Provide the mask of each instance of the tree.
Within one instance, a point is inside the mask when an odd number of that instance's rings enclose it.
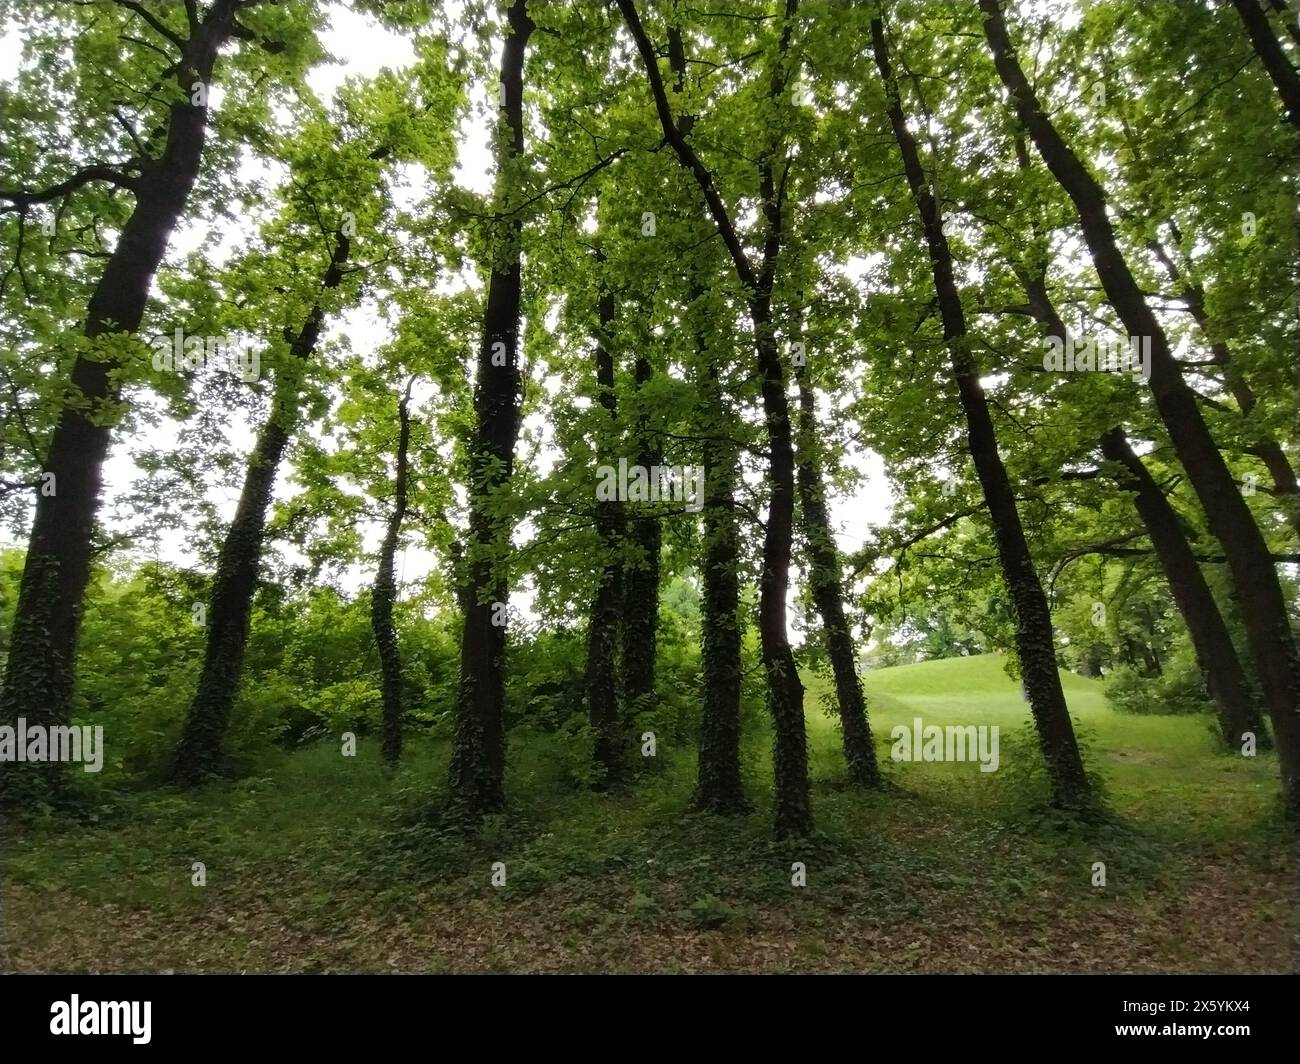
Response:
[[[461,647],[461,673],[449,780],[452,811],[470,820],[503,808],[505,760],[504,654],[508,583],[503,564],[511,530],[500,516],[502,494],[508,490],[518,429],[521,275],[520,220],[513,208],[516,173],[524,148],[523,79],[527,44],[535,24],[528,15],[526,0],[513,0],[506,18],[509,29],[501,59],[501,120],[496,145],[497,186],[494,199],[501,216],[492,247],[482,342],[478,352],[474,402],[476,423],[470,446],[470,517],[465,616]]]
[[[1261,737],[1263,729],[1228,629],[1177,519],[1177,515],[1120,428],[1112,429],[1101,438],[1102,455],[1122,468],[1121,482],[1134,493],[1135,502],[1191,637],[1210,694],[1217,708],[1222,737],[1230,749],[1239,749],[1246,731]]]
[[[399,759],[402,746],[402,664],[396,629],[393,620],[393,607],[397,592],[395,577],[395,557],[408,505],[410,426],[409,404],[415,377],[410,377],[398,406],[399,433],[397,442],[393,505],[386,526],[372,591],[371,621],[381,665],[383,706],[382,756],[390,765]]]
[[[1118,467],[1118,480],[1130,492],[1169,585],[1174,600],[1188,630],[1202,676],[1218,714],[1220,730],[1227,747],[1236,751],[1246,731],[1267,742],[1263,726],[1226,624],[1181,525],[1178,514],[1141,458],[1136,454],[1122,426],[1116,424],[1100,437],[1101,454]],[[1064,342],[1069,332],[1053,301],[1047,285],[1047,263],[1044,259],[1033,265],[1012,255],[1010,264],[1025,294],[1024,310],[1038,322],[1049,342]],[[1029,175],[1032,165],[1023,137],[1015,137],[1017,166],[1021,177]],[[1042,250],[1042,211],[1033,215],[1029,247]]]
[[[998,451],[996,435],[967,332],[964,309],[954,280],[953,265],[940,207],[925,176],[914,136],[910,132],[892,67],[882,18],[871,22],[874,57],[887,93],[890,123],[903,160],[908,184],[924,227],[944,335],[967,426],[969,448],[993,525],[1003,576],[1014,606],[1018,657],[1039,740],[1049,770],[1055,802],[1069,807],[1088,801],[1089,789],[1057,669],[1049,608],[1024,533],[1010,480]]]
[[[1073,201],[1102,286],[1131,336],[1150,339],[1152,396],[1179,458],[1203,506],[1210,529],[1223,545],[1273,725],[1288,806],[1300,809],[1300,662],[1281,590],[1267,546],[1204,421],[1195,398],[1182,377],[1166,335],[1150,309],[1120,249],[1107,214],[1104,190],[1066,143],[1047,116],[1016,59],[998,0],[980,0],[985,32],[997,72],[1012,98],[1018,115],[1049,169]]]
[[[832,665],[843,741],[850,779],[862,786],[878,786],[880,779],[850,627],[844,609],[841,564],[829,518],[821,468],[816,456],[818,430],[815,400],[804,370],[796,368],[800,416],[797,476],[804,533],[807,544],[812,595],[822,621],[827,653]]]
[[[160,145],[152,135],[142,142],[126,123],[133,155],[119,165],[89,164],[46,188],[0,190],[6,210],[25,214],[32,206],[62,199],[91,183],[106,183],[132,193],[134,206],[96,284],[86,310],[79,349],[70,377],[70,396],[50,437],[43,467],[54,489],[37,497],[0,703],[0,720],[11,722],[20,717],[48,726],[65,722],[75,674],[75,655],[83,594],[89,582],[96,514],[112,427],[120,416],[121,372],[131,346],[123,341],[139,327],[151,285],[199,175],[208,136],[208,97],[220,52],[232,37],[256,41],[275,53],[286,50],[239,19],[249,5],[233,0],[216,0],[201,16],[197,4],[173,9],[183,22],[153,14],[138,4],[115,1],[124,21],[138,17],[152,38],[149,48],[170,60],[145,97],[152,102],[161,89],[166,103],[147,106],[139,117],[159,124]],[[59,786],[59,764],[51,761],[40,770],[47,788]],[[7,767],[0,775],[0,784],[7,787],[16,770]],[[128,37],[120,21],[113,28]]]
[[[623,581],[622,542],[626,526],[621,499],[610,499],[597,502],[596,523],[603,555],[589,616],[586,685],[595,766],[602,786],[618,784],[624,776],[627,738],[618,699],[617,647],[619,620],[623,607]],[[602,276],[599,282],[598,325],[594,355],[599,404],[613,424],[617,419],[614,360],[609,331],[616,313],[614,295]],[[596,253],[597,264],[604,263],[603,255]]]
[[[203,669],[176,752],[173,777],[179,784],[194,785],[218,772],[222,742],[239,685],[266,525],[274,484],[298,411],[300,369],[288,363],[278,375],[270,413],[250,454],[237,510],[224,539],[213,584]],[[316,302],[289,345],[291,358],[302,363],[314,356],[325,316],[320,302]],[[339,287],[351,245],[348,236],[339,232],[321,283],[322,291]]]
[[[740,453],[735,441],[739,428],[722,383],[730,330],[725,326],[734,312],[728,301],[716,298],[711,288],[719,273],[713,256],[702,251],[687,261],[686,319],[696,355],[695,384],[698,398],[694,429],[703,437],[701,452],[704,469],[703,536],[701,547],[702,620],[701,661],[703,683],[697,779],[691,803],[701,810],[726,815],[747,813],[751,807],[744,793],[740,756],[742,672],[740,537],[737,525],[736,484]],[[672,24],[668,30],[670,68],[675,76],[675,91],[682,96],[688,91],[687,55],[680,27]],[[676,119],[681,136],[689,138],[697,117],[684,111]],[[712,226],[703,218],[690,228],[695,245],[705,241]]]
[[[753,330],[768,434],[770,494],[764,543],[759,614],[763,660],[768,682],[768,701],[774,725],[774,769],[776,780],[775,828],[778,835],[805,835],[812,829],[802,685],[788,639],[785,598],[788,585],[793,535],[794,463],[791,422],[783,368],[776,342],[772,312],[772,295],[781,243],[784,185],[775,181],[780,142],[766,144],[759,158],[760,201],[765,230],[760,268],[756,271],[740,239],[712,176],[674,121],[655,53],[632,0],[619,0],[619,6],[642,59],[664,136],[683,167],[695,178],[743,287]],[[797,0],[787,0],[778,46],[782,58],[787,48],[797,7]],[[787,72],[779,60],[771,74],[769,100],[780,101],[787,83]]]

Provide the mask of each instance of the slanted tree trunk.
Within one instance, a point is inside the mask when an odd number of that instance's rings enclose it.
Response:
[[[1271,25],[1267,15],[1257,0],[1232,0],[1232,4],[1239,14],[1254,49],[1274,83],[1285,107],[1287,120],[1300,131],[1300,75],[1289,60]]]
[[[469,821],[503,808],[505,759],[504,687],[505,615],[509,586],[501,555],[509,551],[510,523],[497,515],[502,495],[508,488],[518,430],[519,377],[518,347],[521,294],[521,226],[517,214],[500,223],[501,235],[495,245],[475,387],[476,429],[469,443],[469,544],[466,552],[468,605],[462,633],[460,677],[449,779],[450,804],[454,813]],[[511,137],[497,140],[498,207],[509,198],[511,167],[523,151],[523,74],[527,43],[534,28],[525,0],[513,0],[507,16],[511,32],[504,41],[502,58],[503,116]]]
[[[93,539],[104,465],[122,393],[114,375],[120,367],[113,359],[98,360],[79,355],[71,372],[71,391],[76,400],[65,406],[53,432],[44,466],[52,492],[38,495],[9,642],[3,688],[0,692],[0,724],[12,724],[21,716],[31,725],[54,726],[67,722],[75,672],[76,647],[85,591],[89,582]],[[118,174],[114,182],[132,188],[136,204],[91,296],[82,333],[88,339],[137,331],[153,280],[197,178],[206,141],[207,107],[190,103],[195,82],[208,86],[219,50],[229,40],[236,25],[234,0],[218,0],[194,27],[174,71],[183,99],[170,107],[162,155],[143,161],[141,174],[129,183]],[[0,790],[17,798],[19,786],[56,793],[61,787],[63,763],[52,761],[40,763],[0,764]],[[52,189],[45,194],[0,193],[20,207],[57,198]]]
[[[700,367],[700,421],[703,436],[704,490],[702,560],[702,712],[696,785],[691,804],[698,809],[722,815],[739,815],[751,810],[744,793],[740,756],[742,669],[739,556],[740,538],[737,524],[735,494],[739,454],[737,445],[730,438],[736,427],[728,398],[721,391],[718,359],[706,318],[696,321],[695,344]],[[670,66],[676,76],[678,93],[686,87],[687,62],[680,29],[672,25],[668,31]],[[707,293],[707,281],[697,266],[690,279],[687,304],[696,308]],[[681,114],[675,123],[683,138],[689,137],[695,121],[693,114]]]
[[[1103,456],[1123,467],[1122,484],[1135,495],[1135,502],[1189,633],[1206,686],[1215,705],[1224,742],[1233,749],[1238,749],[1244,732],[1253,732],[1259,739],[1264,737],[1263,727],[1225,623],[1171,505],[1140,458],[1136,455],[1122,430],[1117,427],[1103,435],[1101,442]]]
[[[1225,381],[1243,416],[1249,416],[1257,404],[1255,393],[1235,364],[1225,342],[1217,337],[1208,316],[1204,286],[1198,281],[1184,277],[1183,273],[1173,259],[1157,240],[1148,245],[1161,262],[1173,282],[1181,287],[1180,297],[1186,303],[1189,312],[1207,339],[1214,362],[1223,370]],[[1295,471],[1278,441],[1265,437],[1247,449],[1263,462],[1274,484],[1274,493],[1296,535],[1300,538],[1300,490]],[[1175,223],[1170,223],[1175,240],[1181,240],[1181,232]]]
[[[628,738],[618,700],[617,656],[619,624],[623,595],[623,565],[620,554],[625,527],[622,501],[604,500],[597,502],[596,525],[603,559],[590,611],[585,681],[598,787],[618,785],[625,777]],[[610,333],[616,310],[613,293],[601,277],[598,305],[599,326],[595,354],[598,402],[608,417],[608,426],[612,431],[617,421],[615,372]],[[597,255],[598,263],[604,263],[603,255]]]
[[[784,369],[777,349],[771,305],[777,258],[780,251],[783,198],[774,181],[775,145],[765,148],[760,159],[760,195],[766,228],[761,269],[756,272],[741,243],[728,211],[709,172],[673,120],[655,52],[636,11],[634,0],[617,0],[641,56],[664,135],[682,166],[694,176],[744,289],[753,328],[769,448],[769,506],[764,538],[759,614],[760,641],[774,731],[775,827],[778,836],[805,835],[811,831],[812,823],[802,685],[787,636],[786,603],[793,535],[794,455]],[[787,0],[779,50],[784,57],[797,7],[796,0]],[[787,78],[781,62],[771,78],[771,96],[775,100],[783,93]]]
[[[813,598],[821,619],[826,646],[834,677],[845,754],[851,781],[861,786],[877,786],[881,780],[868,719],[852,634],[843,606],[843,574],[826,504],[823,473],[817,457],[817,432],[815,400],[804,371],[796,369],[801,415],[797,475],[804,535],[808,546],[809,577]]]
[[[1132,337],[1149,339],[1151,352],[1151,386],[1154,402],[1185,471],[1201,502],[1210,529],[1223,546],[1273,726],[1287,805],[1300,812],[1300,661],[1280,585],[1269,550],[1202,417],[1196,398],[1181,376],[1165,334],[1143,296],[1121,251],[1107,214],[1103,189],[1062,138],[1044,111],[1015,57],[998,0],[980,0],[986,36],[1001,80],[1010,93],[1019,116],[1049,168],[1075,204],[1085,238],[1106,295]]]
[[[387,763],[395,764],[400,756],[402,745],[402,670],[399,643],[392,615],[397,593],[395,575],[395,557],[408,504],[408,457],[410,437],[409,400],[414,381],[411,377],[398,407],[399,424],[393,509],[387,522],[371,597],[371,622],[376,642],[381,672],[382,712],[382,756]]]
[[[944,231],[942,213],[923,171],[915,139],[908,128],[898,88],[892,72],[882,19],[876,18],[871,27],[876,62],[886,88],[890,122],[903,159],[908,184],[923,222],[944,334],[968,430],[968,444],[992,522],[1002,571],[1017,623],[1016,642],[1023,680],[1057,803],[1068,807],[1088,800],[1089,787],[1057,670],[1052,623],[1047,601],[1026,540],[1010,480],[998,452],[996,434],[967,333],[964,312],[954,278],[952,258]]]
[[[1123,467],[1121,485],[1134,493],[1136,505],[1190,637],[1201,674],[1214,704],[1225,744],[1237,749],[1244,731],[1254,732],[1260,745],[1270,744],[1225,622],[1174,509],[1118,425],[1100,438],[1103,456]],[[1017,266],[1016,270],[1025,291],[1030,310],[1049,336],[1064,338],[1067,330],[1048,292],[1044,278]]]
[[[317,301],[290,347],[291,361],[277,373],[270,411],[250,455],[237,509],[220,550],[206,622],[207,633],[203,667],[175,754],[172,777],[176,783],[191,787],[218,773],[231,711],[238,693],[264,542],[266,519],[279,466],[299,415],[301,367],[315,354],[324,320],[322,305]],[[321,287],[329,290],[340,285],[350,248],[348,237],[340,233]]]

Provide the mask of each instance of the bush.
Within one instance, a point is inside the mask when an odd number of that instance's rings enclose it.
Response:
[[[1197,669],[1189,651],[1178,650],[1164,662],[1164,670],[1160,676],[1144,677],[1129,665],[1114,666],[1107,674],[1104,681],[1104,693],[1110,705],[1119,712],[1138,714],[1160,714],[1179,715],[1214,712]]]

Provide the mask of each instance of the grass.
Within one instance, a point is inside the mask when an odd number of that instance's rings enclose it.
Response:
[[[771,837],[768,737],[753,727],[746,743],[747,785],[757,808],[752,816],[721,821],[686,811],[695,769],[691,745],[661,738],[657,760],[627,795],[594,795],[572,782],[573,751],[555,737],[518,731],[511,735],[510,810],[472,840],[442,833],[426,814],[445,777],[446,742],[416,737],[395,774],[385,771],[372,744],[345,760],[331,744],[279,756],[258,776],[195,793],[105,793],[99,809],[78,819],[50,818],[13,827],[5,853],[3,966],[8,970],[801,971],[1281,971],[1295,968],[1296,879],[1294,837],[1278,814],[1276,759],[1269,753],[1252,759],[1218,753],[1207,719],[1115,714],[1095,682],[1062,674],[1090,768],[1104,784],[1108,815],[1082,823],[1046,811],[1026,707],[995,656],[878,670],[866,676],[873,730],[891,785],[867,795],[846,786],[836,724],[821,708],[828,693],[822,678],[808,677],[807,710],[818,832],[810,839],[777,843]],[[982,774],[974,763],[890,763],[890,730],[919,716],[928,724],[997,724],[1002,736],[1000,771]],[[807,886],[791,886],[794,862],[806,867]],[[193,886],[194,862],[203,862],[207,884]],[[491,885],[496,863],[505,864],[505,886]],[[1105,864],[1106,886],[1093,885],[1097,861]]]

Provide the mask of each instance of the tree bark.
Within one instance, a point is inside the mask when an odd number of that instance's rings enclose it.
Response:
[[[1225,744],[1237,749],[1244,731],[1254,732],[1258,745],[1272,745],[1264,729],[1241,664],[1222,615],[1174,510],[1143,462],[1133,450],[1121,427],[1116,426],[1100,438],[1103,456],[1123,468],[1121,484],[1135,495],[1135,504],[1190,637],[1199,668],[1214,705]],[[1064,339],[1067,329],[1055,307],[1043,278],[1017,267],[1031,312],[1049,335]]]
[[[880,777],[857,661],[853,638],[843,605],[843,575],[826,502],[822,469],[816,455],[817,424],[814,396],[806,381],[806,374],[796,369],[801,415],[797,477],[804,535],[808,546],[809,576],[814,602],[821,618],[826,646],[834,677],[843,743],[850,780],[861,786],[879,786]]]
[[[1195,396],[1183,380],[1165,334],[1143,296],[1121,252],[1108,217],[1103,189],[1053,127],[1022,71],[1011,47],[999,0],[980,0],[986,35],[1001,80],[1011,94],[1019,116],[1052,173],[1074,202],[1085,238],[1106,295],[1132,337],[1149,338],[1151,350],[1151,385],[1154,401],[1179,458],[1201,502],[1210,529],[1223,546],[1272,722],[1288,808],[1300,812],[1300,662],[1284,599],[1268,548],[1202,417]]]
[[[1123,468],[1122,484],[1135,495],[1135,502],[1189,633],[1206,686],[1215,705],[1224,743],[1238,750],[1244,732],[1253,732],[1260,741],[1266,736],[1228,629],[1184,534],[1174,510],[1120,428],[1116,427],[1101,437],[1102,455]]]
[[[75,672],[76,647],[85,591],[89,583],[94,531],[106,458],[121,393],[113,375],[118,363],[79,355],[70,374],[74,401],[65,406],[52,435],[43,471],[53,475],[53,494],[38,496],[9,643],[3,689],[0,693],[0,723],[12,724],[21,716],[31,725],[54,726],[67,722]],[[230,37],[235,24],[233,0],[217,0],[186,43],[175,76],[185,99],[171,106],[162,156],[146,160],[134,188],[136,203],[91,297],[83,330],[86,339],[137,331],[153,280],[197,178],[206,141],[207,108],[189,103],[194,82],[209,83],[219,50]],[[61,790],[63,764],[53,761],[31,765],[0,765],[0,790],[17,795],[18,785],[52,793]]]
[[[401,656],[393,615],[397,591],[395,576],[395,556],[408,503],[408,458],[410,435],[409,400],[414,378],[410,378],[398,408],[399,424],[393,509],[387,523],[371,598],[371,619],[381,670],[382,712],[382,755],[386,763],[395,764],[400,756],[402,745],[402,719],[403,713]]]
[[[1286,109],[1286,119],[1300,131],[1300,75],[1288,59],[1270,23],[1268,16],[1256,0],[1231,0],[1239,15],[1254,49],[1273,82]]]
[[[623,564],[620,556],[625,524],[622,501],[606,500],[597,503],[596,528],[604,558],[590,610],[585,681],[593,746],[593,760],[599,787],[617,786],[626,776],[627,736],[618,700],[617,653],[620,615],[623,603]],[[616,311],[613,293],[601,277],[598,305],[599,326],[595,353],[598,402],[607,414],[610,429],[616,425],[617,413],[614,360],[610,345],[610,330]],[[598,263],[603,263],[605,257],[597,255]]]
[[[1026,540],[1009,478],[998,451],[995,430],[969,344],[963,307],[954,279],[951,254],[944,231],[942,213],[923,171],[915,139],[907,127],[898,87],[893,75],[882,20],[874,19],[871,26],[876,62],[886,89],[890,122],[903,159],[907,179],[924,226],[944,334],[968,429],[968,444],[992,522],[1002,571],[1017,623],[1016,642],[1024,682],[1041,747],[1048,766],[1055,802],[1070,807],[1087,801],[1090,790],[1057,670],[1052,623],[1046,599]]]
[[[623,578],[622,677],[626,716],[633,721],[637,714],[653,710],[656,703],[657,637],[661,572],[662,531],[658,516],[638,512],[632,522],[629,536],[636,557],[626,560]],[[648,418],[643,410],[638,416],[636,426],[637,464],[649,471],[662,462],[662,450],[650,429]],[[639,392],[653,378],[653,366],[644,353],[638,353],[634,367],[634,382]]]
[[[744,289],[753,328],[769,448],[770,497],[764,539],[759,614],[760,641],[774,731],[775,829],[778,836],[807,835],[812,829],[802,685],[787,636],[786,603],[793,535],[794,457],[785,376],[776,343],[771,308],[772,293],[781,239],[782,195],[776,190],[773,170],[774,148],[765,149],[760,159],[760,195],[766,231],[761,269],[754,271],[711,174],[674,123],[654,49],[637,15],[634,0],[617,0],[642,59],[664,135],[682,165],[695,178]],[[780,49],[784,55],[797,5],[796,0],[787,0]],[[771,82],[773,99],[784,91],[785,73],[778,63]]]
[[[750,805],[744,794],[740,755],[742,664],[741,650],[739,556],[740,539],[736,519],[735,488],[738,455],[734,446],[721,439],[710,439],[704,446],[705,480],[705,502],[703,511],[702,636],[703,700],[697,781],[692,803],[699,809],[725,815],[749,812]],[[718,368],[712,355],[706,355],[706,382],[701,395],[707,407],[726,412],[725,400],[718,383]],[[729,418],[723,417],[717,435],[724,435]]]
[[[325,318],[320,302],[316,302],[290,348],[292,362],[277,375],[270,409],[248,461],[239,502],[219,555],[208,612],[204,664],[176,751],[172,774],[173,781],[184,786],[194,786],[219,772],[229,719],[239,689],[265,535],[266,519],[279,466],[299,415],[300,384],[297,369],[314,355]],[[350,249],[349,239],[340,232],[321,286],[327,290],[340,285]]]
[[[1225,381],[1243,416],[1249,416],[1258,403],[1253,390],[1237,368],[1224,341],[1217,339],[1207,312],[1205,290],[1200,282],[1186,277],[1160,243],[1154,240],[1149,246],[1164,266],[1172,281],[1181,287],[1180,295],[1193,319],[1206,337],[1214,362],[1223,370]],[[1270,438],[1262,438],[1247,450],[1263,462],[1273,482],[1275,495],[1297,537],[1300,538],[1300,490],[1295,471],[1278,441]],[[1175,240],[1182,238],[1176,224],[1170,223]]]
[[[735,504],[736,471],[739,467],[738,448],[729,438],[735,427],[731,408],[721,389],[719,366],[706,323],[698,323],[694,342],[701,367],[700,404],[702,415],[704,482],[702,588],[702,712],[696,786],[691,802],[696,809],[722,815],[742,815],[751,809],[744,792],[740,755],[742,674],[742,644],[739,611],[740,597],[739,555],[740,543]],[[683,40],[677,26],[668,27],[670,66],[676,76],[679,93],[686,86],[687,64]],[[694,307],[707,293],[707,279],[693,271],[686,300]],[[677,117],[677,129],[683,138],[689,137],[696,117],[684,113]]]
[[[509,587],[501,556],[509,550],[510,524],[494,511],[509,483],[518,433],[520,377],[517,352],[521,298],[521,226],[516,214],[503,224],[504,234],[494,252],[475,387],[476,430],[470,442],[469,525],[467,605],[462,635],[460,678],[449,780],[451,810],[469,821],[504,807],[505,736],[504,695],[505,610]],[[499,188],[504,192],[514,160],[523,154],[523,75],[527,42],[534,28],[525,0],[514,0],[507,15],[510,28],[502,53],[503,116],[511,135],[509,141],[498,141],[496,162]]]

